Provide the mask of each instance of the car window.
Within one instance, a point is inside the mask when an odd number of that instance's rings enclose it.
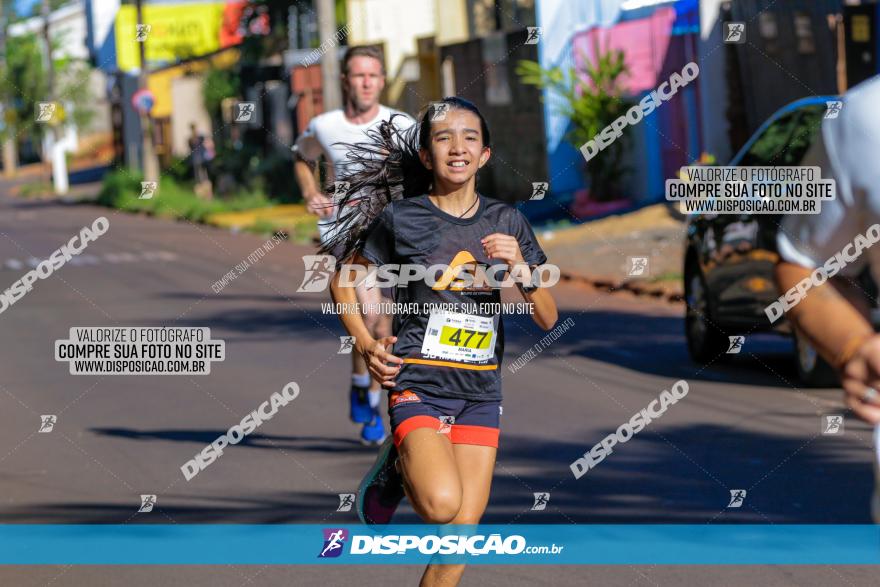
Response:
[[[743,157],[739,164],[745,166],[766,166],[773,165],[774,158],[786,148],[789,138],[796,127],[799,116],[798,112],[794,111],[784,115],[767,127],[761,135],[753,144]]]
[[[797,165],[803,158],[821,126],[825,108],[820,105],[809,105],[784,115],[770,125],[753,144],[738,164],[744,166],[786,166]]]
[[[772,164],[783,166],[794,166],[800,164],[812,143],[818,135],[825,114],[826,108],[820,105],[811,105],[798,110],[799,117],[796,125],[789,139],[787,148],[777,155]]]

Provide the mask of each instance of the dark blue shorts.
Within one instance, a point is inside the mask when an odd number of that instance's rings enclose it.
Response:
[[[391,391],[389,399],[389,413],[395,446],[399,446],[407,434],[416,428],[431,428],[447,436],[453,444],[467,444],[497,447],[500,429],[501,400],[477,401],[440,397],[416,390]]]

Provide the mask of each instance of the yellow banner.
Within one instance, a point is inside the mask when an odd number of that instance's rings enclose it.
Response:
[[[150,67],[207,54],[220,49],[220,31],[223,21],[225,2],[206,2],[184,5],[162,4],[145,4],[142,9],[144,23],[137,23],[136,7],[132,5],[121,5],[116,17],[115,30],[117,65],[120,70],[127,71],[140,68],[139,38],[144,39],[146,60]]]

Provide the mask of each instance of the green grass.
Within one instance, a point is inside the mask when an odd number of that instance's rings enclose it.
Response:
[[[681,282],[683,279],[683,274],[679,272],[675,271],[669,271],[651,277],[650,282],[673,281],[677,281]]]
[[[264,219],[257,219],[252,225],[246,229],[248,232],[252,232],[258,234],[265,235],[267,234],[270,235],[275,233],[276,229],[273,223],[268,220]]]
[[[54,194],[54,188],[52,182],[42,181],[38,181],[36,182],[29,182],[21,185],[18,192],[19,196],[27,198],[32,197],[36,197]]]
[[[198,198],[191,187],[167,177],[161,179],[159,186],[151,199],[139,199],[141,177],[121,171],[114,171],[105,178],[102,189],[97,200],[99,204],[130,212],[142,212],[161,217],[184,218],[194,222],[203,222],[206,216],[214,213],[238,211],[268,206],[275,203],[263,194],[254,192],[242,192],[223,199],[205,200]]]

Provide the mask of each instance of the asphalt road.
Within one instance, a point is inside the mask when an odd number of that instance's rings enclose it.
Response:
[[[0,315],[0,520],[4,523],[325,523],[356,524],[355,513],[337,513],[338,494],[354,492],[375,451],[358,444],[356,427],[346,419],[349,357],[337,354],[342,329],[335,316],[321,314],[323,295],[296,293],[310,248],[282,242],[216,294],[211,286],[265,242],[264,238],[180,222],[123,214],[94,206],[20,200],[0,194],[0,289],[5,289],[41,260],[102,214],[110,220],[110,231]],[[869,523],[868,502],[872,488],[868,427],[847,417],[843,435],[821,435],[821,415],[843,413],[838,391],[799,389],[787,340],[749,337],[742,353],[704,368],[690,362],[685,349],[680,306],[560,284],[555,290],[562,321],[571,318],[575,326],[515,373],[505,370],[502,440],[486,523]],[[54,340],[66,338],[72,326],[206,326],[226,344],[226,361],[214,363],[208,376],[76,376],[54,358]],[[419,567],[59,567],[0,567],[0,585],[333,585],[356,581],[360,585],[417,584]],[[515,567],[470,567],[461,585],[633,585],[724,584],[823,585],[830,583],[871,584],[875,571],[864,567]],[[574,479],[568,465],[679,379],[689,381],[690,394],[582,478]],[[299,397],[188,483],[179,470],[183,463],[291,380],[302,389]],[[544,335],[526,316],[507,317],[507,361],[512,361]],[[533,492],[550,491],[548,509],[532,512]],[[157,494],[155,511],[139,514],[140,494]],[[748,490],[742,508],[727,508],[732,488]],[[37,433],[42,413],[58,416],[52,433]],[[418,522],[406,504],[395,521]]]

